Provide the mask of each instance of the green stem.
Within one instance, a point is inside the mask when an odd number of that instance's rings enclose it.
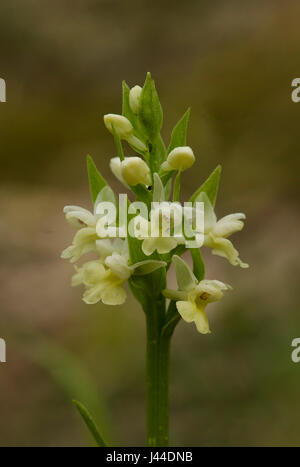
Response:
[[[173,192],[173,202],[175,202],[179,201],[180,195],[180,181],[181,171],[179,170],[175,178]]]
[[[125,160],[124,159],[124,154],[121,141],[119,136],[115,130],[114,126],[112,123],[112,128],[114,140],[115,143],[117,148],[117,153],[121,161]]]
[[[147,428],[147,446],[168,446],[168,418],[169,407],[168,403],[169,385],[169,360],[170,336],[165,336],[160,333],[165,321],[165,301],[161,301],[150,304],[146,312],[147,336],[147,402],[146,406]]]
[[[160,340],[159,349],[159,395],[158,418],[158,446],[168,446],[169,436],[169,371],[170,349],[170,337],[165,336],[161,336]]]

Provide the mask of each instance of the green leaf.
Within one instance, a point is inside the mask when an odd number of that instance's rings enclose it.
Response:
[[[204,279],[205,273],[205,265],[199,248],[191,248],[190,250],[193,262],[193,272],[195,276],[199,282]]]
[[[107,184],[107,183],[97,169],[95,164],[91,156],[89,154],[87,157],[87,166],[89,182],[90,187],[90,191],[93,203],[95,203],[96,200],[99,193]]]
[[[166,182],[165,187],[165,200],[167,200],[168,201],[170,197],[172,184],[172,178],[171,178]]]
[[[207,195],[206,192],[202,191],[198,196],[195,201],[195,203],[199,202],[204,204],[204,220],[205,226],[207,229],[211,228],[215,224],[217,220],[213,205],[212,205],[210,200]]]
[[[136,201],[142,201],[146,204],[148,209],[150,209],[151,205],[152,198],[151,194],[144,185],[140,184],[134,186],[130,186],[131,191],[136,195]]]
[[[109,186],[104,186],[106,187],[102,188],[97,197],[95,201],[95,207],[98,203],[103,202],[109,202],[115,205],[116,205],[116,200],[115,195],[113,191]]]
[[[136,238],[132,236],[131,236],[128,231],[128,237],[127,235],[128,241],[129,252],[130,260],[130,264],[132,265],[139,262],[144,260],[145,256],[142,250],[142,241],[144,240],[139,240]],[[128,226],[131,219],[133,219],[136,215],[137,214],[132,215],[128,213]]]
[[[86,408],[79,402],[73,399],[73,403],[82,417],[86,425],[96,442],[98,447],[105,447],[107,446],[102,438],[96,425],[94,421]]]
[[[171,139],[167,152],[168,155],[174,148],[179,147],[186,146],[187,132],[188,125],[190,114],[190,109],[188,109],[183,116],[179,121],[174,128],[172,132]]]
[[[221,171],[221,167],[222,166],[218,165],[215,170],[214,170],[203,184],[196,191],[189,200],[194,203],[201,192],[205,192],[207,195],[212,205],[214,206],[215,204],[220,179]]]
[[[173,171],[164,172],[163,170],[160,170],[159,174],[161,178],[163,185],[166,186],[168,182],[169,183],[172,184],[172,178],[175,173],[176,175],[176,171],[173,170]]]
[[[168,266],[167,265],[167,263],[163,261],[157,260],[145,260],[139,262],[132,265],[132,268],[134,268],[134,274],[137,275],[146,275],[162,267]]]
[[[165,201],[165,191],[161,180],[158,174],[156,173],[154,173],[153,180],[153,202],[161,202]]]
[[[150,168],[152,173],[159,172],[161,168],[162,163],[165,161],[166,157],[166,151],[165,146],[160,134],[158,134],[158,135],[152,138],[150,147],[149,156],[149,162]]]
[[[65,397],[67,401],[74,398],[82,401],[89,406],[93,413],[95,418],[101,423],[102,431],[106,439],[112,439],[112,434],[111,421],[109,416],[105,399],[94,380],[86,369],[79,357],[60,345],[58,342],[42,335],[29,333],[25,341],[21,340],[22,348],[31,360],[32,360],[47,372]]]
[[[154,81],[152,78],[150,73],[147,73],[146,80],[141,94],[139,116],[141,123],[142,123],[149,138],[153,138],[155,136],[159,133],[162,126],[163,116],[162,108],[159,100]]]
[[[196,278],[190,268],[187,264],[183,259],[176,255],[175,254],[172,258],[173,263],[175,267],[176,277],[179,290],[185,291],[189,291],[197,282]]]
[[[173,202],[178,202],[180,197],[180,183],[181,173],[179,169],[175,178],[173,189]]]

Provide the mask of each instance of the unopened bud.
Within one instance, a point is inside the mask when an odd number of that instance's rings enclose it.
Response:
[[[133,133],[133,127],[130,121],[125,117],[120,115],[114,114],[106,114],[108,115],[104,115],[104,122],[107,129],[113,134],[113,128],[120,138],[121,139],[126,139],[130,137]]]
[[[129,157],[124,159],[121,163],[121,167],[122,177],[127,184],[133,186],[140,184],[145,184],[149,185],[151,182],[150,170],[148,166],[145,161],[138,157]]]
[[[176,170],[185,171],[193,165],[195,161],[195,157],[193,152],[191,148],[186,146],[187,147],[178,147],[172,150],[167,157],[167,161],[162,164],[162,169],[166,171]]]
[[[127,184],[123,178],[122,173],[122,162],[119,157],[115,157],[110,160],[110,168],[115,177],[124,185],[128,188],[129,188]]]
[[[142,88],[138,85],[137,85],[132,88],[131,88],[129,96],[129,103],[132,110],[134,114],[138,114],[139,107],[141,94],[142,92]]]
[[[147,151],[147,146],[138,138],[134,134],[134,130],[132,125],[130,121],[125,117],[120,115],[114,114],[108,114],[104,116],[104,122],[107,129],[113,134],[113,129],[118,134],[119,138],[127,141],[135,150],[143,152]]]

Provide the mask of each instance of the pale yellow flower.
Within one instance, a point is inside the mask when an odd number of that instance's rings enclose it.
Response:
[[[212,248],[212,253],[227,258],[232,265],[238,265],[243,268],[249,268],[248,264],[241,261],[239,257],[239,252],[234,247],[231,241],[227,237],[243,229],[244,224],[245,214],[241,213],[230,214],[222,218],[218,221],[217,220],[213,207],[206,193],[202,192],[197,199],[198,202],[204,202],[204,229],[205,233],[204,240],[204,246]]]
[[[146,162],[139,157],[126,157],[121,163],[121,173],[122,177],[126,184],[133,186],[139,184],[143,184],[150,185],[151,181],[150,170]]]
[[[109,187],[105,187],[99,194],[94,205],[94,211],[93,213],[84,208],[77,206],[65,206],[63,211],[64,211],[67,221],[74,227],[78,229],[73,239],[72,244],[64,250],[60,256],[64,259],[68,259],[73,263],[80,259],[81,255],[97,250],[96,243],[99,238],[96,231],[96,225],[99,217],[96,213],[98,204],[103,200],[110,199],[113,201],[113,195],[112,191]]]
[[[119,305],[124,303],[126,299],[126,292],[122,287],[132,274],[142,275],[150,273],[158,268],[166,266],[166,263],[162,261],[155,261],[147,260],[128,266],[129,254],[127,241],[118,238],[112,241],[108,239],[96,241],[97,251],[100,255],[99,259],[87,262],[81,267],[75,267],[76,272],[72,279],[72,286],[85,285],[85,291],[83,295],[83,300],[88,304],[94,304],[100,301],[108,305]]]
[[[231,289],[231,287],[218,280],[204,280],[198,281],[188,265],[184,260],[176,255],[174,255],[172,259],[175,269],[178,286],[179,290],[175,291],[176,290],[165,289],[163,292],[164,296],[176,302],[177,309],[183,320],[189,323],[194,322],[198,331],[203,334],[210,333],[209,323],[205,311],[206,306],[210,303],[220,300],[223,296],[223,291]]]
[[[127,188],[129,188],[129,186],[125,181],[122,174],[122,162],[120,158],[118,157],[113,157],[110,161],[110,168],[115,177]]]
[[[134,134],[134,130],[132,125],[130,121],[125,117],[121,115],[113,114],[104,115],[104,122],[107,129],[113,134],[113,128],[117,134],[118,134],[119,138],[125,140],[135,148],[141,151],[145,151],[148,149],[143,142],[138,138]]]
[[[186,170],[193,165],[195,161],[195,157],[193,152],[190,147],[186,146],[187,147],[177,147],[172,150],[168,155],[167,159],[162,165],[162,169],[165,171],[180,170],[181,172]]]
[[[137,85],[130,89],[129,98],[129,103],[132,110],[134,114],[138,114],[142,89],[139,85]]]
[[[60,258],[69,259],[72,263],[77,261],[82,255],[96,249],[95,241],[99,238],[96,233],[96,222],[97,220],[96,215],[84,208],[77,206],[65,206],[63,211],[64,211],[67,221],[74,227],[78,229],[73,239],[72,245],[63,250]]]
[[[159,205],[161,206],[150,210],[150,222],[141,216],[137,216],[134,220],[137,227],[138,225],[138,230],[136,230],[136,235],[138,239],[143,239],[142,248],[143,251],[146,256],[150,256],[156,250],[159,254],[166,254],[175,248],[178,244],[183,242],[184,240],[182,236],[178,237],[171,233],[172,226],[176,229],[176,226],[181,225],[182,219],[182,209],[173,202],[171,211],[170,209],[170,203],[166,202]]]
[[[61,253],[61,258],[65,259],[69,259],[71,263],[78,261],[82,255],[96,250],[96,240],[98,239],[98,235],[96,233],[95,227],[86,227],[80,229],[75,235],[73,240],[72,245],[63,250],[62,255]]]
[[[208,304],[220,300],[223,296],[223,291],[231,289],[229,287],[220,281],[216,280],[202,280],[193,288],[187,292],[185,300],[180,300],[176,302],[177,309],[183,320],[189,323],[194,322],[198,331],[203,334],[211,333],[205,309]]]
[[[72,286],[84,285],[86,289],[83,295],[83,301],[88,304],[94,304],[100,301],[108,305],[120,305],[124,303],[126,299],[126,293],[122,286],[126,280],[119,277],[109,268],[104,265],[99,259],[94,261],[90,261],[86,263],[80,268],[76,268],[76,273],[72,279]]]

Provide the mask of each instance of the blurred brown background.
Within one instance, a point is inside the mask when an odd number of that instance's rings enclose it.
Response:
[[[81,290],[69,287],[73,267],[60,259],[60,253],[71,241],[73,231],[66,223],[61,209],[67,204],[90,205],[85,163],[86,153],[92,154],[98,166],[116,190],[123,190],[109,173],[108,160],[115,155],[112,138],[103,126],[102,115],[109,112],[119,113],[121,109],[121,82],[124,78],[130,86],[143,83],[147,70],[155,77],[164,110],[164,138],[168,141],[170,130],[188,107],[192,107],[189,142],[197,156],[197,165],[183,177],[184,193],[187,198],[219,162],[223,165],[223,172],[217,207],[218,216],[241,211],[247,214],[246,229],[233,240],[240,250],[242,259],[252,265],[248,271],[234,268],[222,259],[206,254],[208,277],[231,283],[234,289],[224,300],[208,310],[213,332],[210,336],[199,336],[193,326],[180,322],[173,339],[171,378],[171,445],[300,445],[299,402],[300,365],[291,362],[291,340],[300,335],[299,295],[298,196],[300,143],[299,134],[300,106],[291,101],[291,80],[300,75],[300,4],[296,1],[191,1],[51,0],[12,0],[0,3],[0,75],[7,83],[7,103],[0,105],[1,174],[0,197],[0,277],[1,291],[0,336],[7,341],[7,364],[0,363],[0,445],[89,445],[90,439],[70,401],[77,396],[94,414],[106,437],[116,445],[142,445],[144,441],[144,353],[145,337],[143,313],[130,297],[123,307],[87,306],[81,300]]]

